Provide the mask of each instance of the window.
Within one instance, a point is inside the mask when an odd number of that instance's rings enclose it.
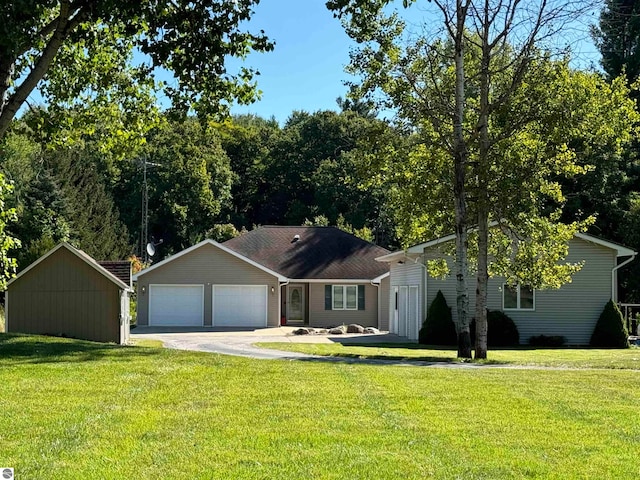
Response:
[[[503,309],[508,310],[535,310],[535,295],[534,291],[531,287],[523,285],[511,286],[504,284],[503,287]]]
[[[365,285],[325,285],[325,310],[364,310],[364,294]]]

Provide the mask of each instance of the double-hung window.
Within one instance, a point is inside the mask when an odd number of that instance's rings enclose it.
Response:
[[[364,310],[365,306],[364,300],[365,290],[364,285],[325,285],[325,310]]]
[[[522,285],[511,286],[504,284],[502,289],[503,293],[503,310],[535,310],[535,291],[530,286]]]

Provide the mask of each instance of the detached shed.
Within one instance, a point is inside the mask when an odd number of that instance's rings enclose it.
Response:
[[[8,283],[5,299],[6,328],[7,332],[63,336],[101,342],[127,343],[129,337],[129,295],[131,291],[131,267],[126,268],[127,262],[106,262],[102,265],[83,252],[66,243],[61,243],[29,266]]]

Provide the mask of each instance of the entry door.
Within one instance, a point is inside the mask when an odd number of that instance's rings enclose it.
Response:
[[[304,321],[304,312],[305,308],[304,301],[304,285],[289,285],[288,306],[288,321]]]

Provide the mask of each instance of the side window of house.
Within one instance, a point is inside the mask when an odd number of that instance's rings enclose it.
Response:
[[[365,310],[365,285],[325,285],[325,310]]]
[[[524,285],[511,286],[504,284],[502,289],[503,293],[503,308],[506,310],[535,310],[535,292],[531,287]]]

